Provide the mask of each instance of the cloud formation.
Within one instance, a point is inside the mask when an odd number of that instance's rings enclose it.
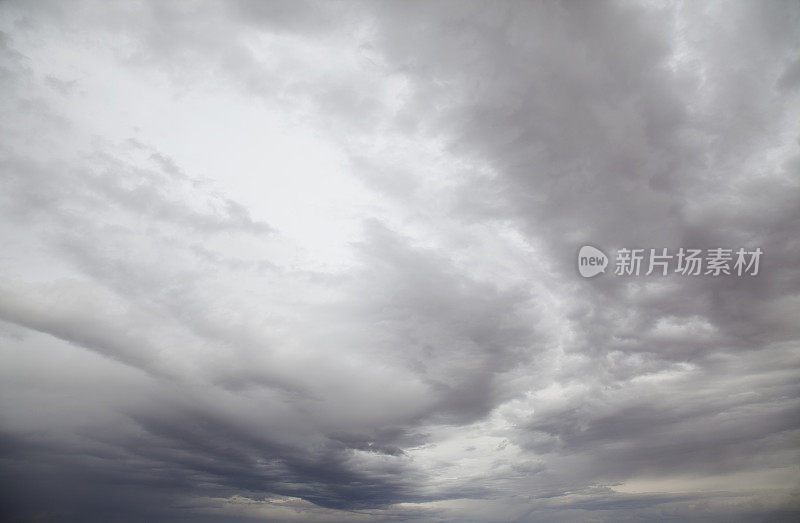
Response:
[[[0,308],[0,502],[8,519],[57,521],[285,521],[414,520],[455,521],[796,520],[798,507],[800,248],[800,10],[794,2],[591,2],[232,2],[97,4],[7,1],[0,6]],[[579,277],[574,256],[587,243],[603,248],[760,247],[765,253],[758,277]]]

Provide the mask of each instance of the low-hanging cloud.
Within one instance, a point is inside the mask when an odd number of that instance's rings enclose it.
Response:
[[[561,2],[232,2],[96,4],[10,1],[0,5],[0,231],[0,457],[0,503],[10,520],[83,521],[435,520],[446,521],[794,520],[797,516],[798,352],[800,189],[799,91],[800,9],[792,2],[699,3]],[[663,248],[760,247],[764,253],[758,277],[613,277],[612,261],[604,274],[583,280],[574,267],[581,246]]]

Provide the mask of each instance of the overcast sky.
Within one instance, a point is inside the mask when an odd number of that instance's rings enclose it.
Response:
[[[455,521],[798,520],[800,506],[800,2],[481,2],[51,2],[6,0],[0,4],[0,510],[23,521]],[[611,269],[589,280],[578,275],[575,253],[588,243],[612,255],[617,248],[760,248],[763,252],[757,276],[616,276]]]

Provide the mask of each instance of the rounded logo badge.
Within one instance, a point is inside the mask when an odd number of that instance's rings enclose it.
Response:
[[[582,277],[589,278],[593,277],[600,273],[604,273],[608,263],[608,257],[600,250],[592,246],[587,245],[580,248],[578,255],[578,270]]]

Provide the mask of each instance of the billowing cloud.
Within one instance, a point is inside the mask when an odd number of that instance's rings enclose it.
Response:
[[[269,521],[423,520],[446,521],[795,520],[798,513],[798,421],[800,205],[800,11],[796,3],[464,2],[225,2],[113,4],[8,1],[0,5],[0,340],[0,497],[5,515],[25,521]],[[583,244],[603,248],[760,248],[764,252],[758,276],[614,276],[612,258],[605,274],[581,279],[574,258]]]

